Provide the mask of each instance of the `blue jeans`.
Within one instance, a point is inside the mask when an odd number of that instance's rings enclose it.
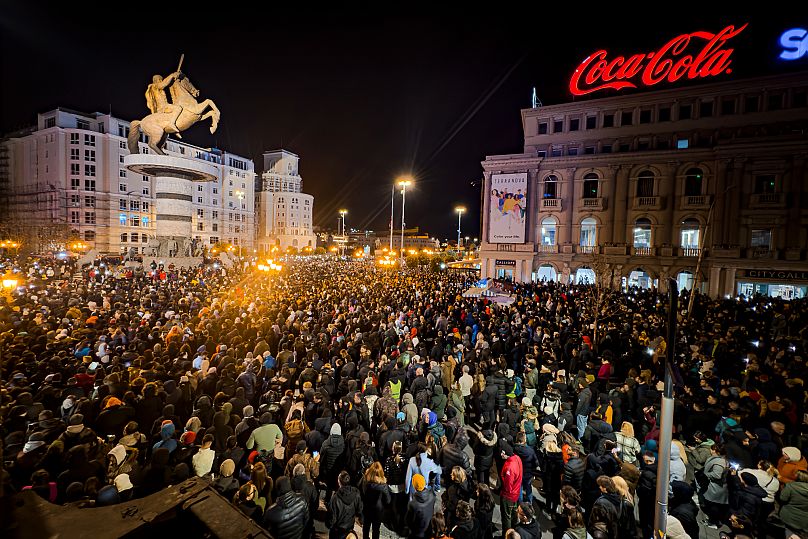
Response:
[[[578,432],[578,440],[582,440],[584,434],[587,426],[588,420],[587,416],[581,415],[576,415],[576,421]]]

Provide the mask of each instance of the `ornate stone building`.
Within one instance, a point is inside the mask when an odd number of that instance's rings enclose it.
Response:
[[[522,110],[524,154],[489,156],[482,162],[485,178],[482,212],[481,274],[485,276],[510,278],[521,282],[549,279],[571,282],[593,281],[595,268],[612,278],[614,286],[666,287],[669,276],[678,280],[679,288],[691,287],[696,279],[701,290],[713,296],[759,293],[790,298],[805,296],[808,289],[808,238],[807,101],[808,79],[805,72],[645,92]],[[495,189],[503,176],[526,175],[527,192],[520,205],[524,213],[524,242],[504,243],[491,235],[491,217],[500,220],[508,208],[494,206],[504,195]],[[694,276],[701,257],[700,276]]]

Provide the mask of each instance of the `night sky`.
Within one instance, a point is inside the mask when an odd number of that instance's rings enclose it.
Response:
[[[386,230],[389,224],[391,185],[398,174],[412,173],[416,183],[407,193],[407,224],[444,238],[456,237],[455,205],[465,204],[464,235],[478,236],[481,162],[487,155],[522,152],[520,109],[529,107],[532,86],[546,106],[572,100],[567,88],[570,75],[587,54],[604,47],[613,55],[650,52],[678,34],[698,30],[717,31],[730,24],[750,26],[732,42],[736,47],[731,78],[808,67],[808,57],[785,67],[776,61],[779,35],[784,29],[808,25],[806,16],[695,15],[681,4],[659,21],[651,14],[630,16],[631,10],[609,14],[585,12],[583,4],[555,15],[542,9],[491,3],[485,11],[473,12],[469,3],[449,9],[385,3],[382,9],[309,10],[282,3],[251,4],[254,9],[203,8],[204,3],[105,3],[103,10],[90,10],[73,3],[4,2],[0,14],[0,61],[2,70],[0,132],[4,133],[34,124],[37,113],[60,106],[88,112],[99,111],[132,120],[147,114],[143,93],[153,74],[166,75],[175,70],[181,53],[185,53],[184,71],[205,98],[212,98],[223,112],[219,129],[213,137],[201,123],[183,134],[186,141],[206,147],[212,146],[253,158],[260,174],[263,151],[283,147],[300,155],[304,191],[315,195],[315,224],[336,227],[338,208],[346,207],[348,227]],[[396,227],[400,224],[400,195],[396,198]]]

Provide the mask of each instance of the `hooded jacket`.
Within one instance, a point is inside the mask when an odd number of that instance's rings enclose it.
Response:
[[[424,490],[415,492],[408,504],[405,521],[410,531],[410,538],[420,539],[427,536],[429,526],[434,513],[435,495],[429,488]]]
[[[329,502],[328,507],[328,516],[326,520],[326,524],[329,528],[344,531],[353,530],[356,516],[362,514],[363,508],[362,498],[358,489],[349,485],[340,488],[334,495]]]
[[[402,398],[402,404],[403,402],[402,410],[406,416],[406,422],[411,426],[409,427],[414,428],[417,423],[418,419],[418,411],[417,407],[414,403],[414,399],[412,393],[405,393]]]
[[[787,484],[780,493],[779,497],[781,505],[779,516],[789,529],[803,531],[808,530],[808,524],[805,517],[808,513],[808,483],[800,482],[795,481]]]
[[[681,457],[679,445],[675,444],[671,444],[670,473],[670,481],[686,481],[686,466]]]
[[[431,405],[431,409],[436,413],[439,420],[445,416],[445,412],[448,400],[446,395],[444,395],[443,388],[439,385],[434,386],[434,394],[432,398]]]
[[[160,434],[161,440],[155,444],[152,449],[156,450],[160,448],[166,448],[170,454],[177,448],[177,441],[173,438],[175,431],[174,423],[168,423],[162,426]]]
[[[339,472],[344,466],[345,462],[340,465],[340,460],[346,452],[346,448],[344,439],[341,434],[331,434],[323,443],[320,449],[320,471],[321,475],[327,478],[335,479]]]

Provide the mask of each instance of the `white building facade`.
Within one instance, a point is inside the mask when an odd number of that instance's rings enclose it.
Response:
[[[283,252],[291,247],[300,251],[306,248],[315,249],[317,245],[317,239],[312,226],[314,200],[313,196],[302,192],[302,179],[299,173],[299,156],[285,149],[264,152],[264,171],[261,177],[261,187],[256,196],[256,209],[258,220],[256,247],[263,252],[271,252],[274,247]]]
[[[80,112],[60,108],[38,115],[37,127],[9,136],[0,143],[0,197],[2,205],[0,225],[7,234],[25,236],[37,228],[64,235],[64,241],[81,240],[100,253],[147,253],[147,243],[157,235],[155,178],[130,172],[124,166],[124,158],[129,154],[126,144],[130,123],[109,114]],[[194,184],[192,227],[194,238],[209,248],[220,242],[252,250],[254,239],[254,165],[250,159],[216,149],[207,149],[170,139],[164,151],[169,155],[213,164],[218,176],[213,182]],[[140,152],[149,153],[147,145],[141,141]]]

